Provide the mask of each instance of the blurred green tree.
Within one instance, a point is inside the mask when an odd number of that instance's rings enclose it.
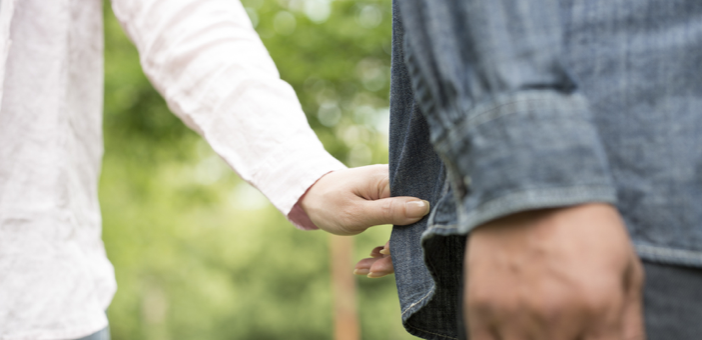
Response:
[[[320,232],[302,232],[295,229],[256,191],[240,180],[197,135],[185,127],[170,111],[142,73],[136,51],[111,13],[109,2],[105,1],[105,155],[100,187],[106,249],[116,271],[119,289],[109,310],[113,339],[124,339],[330,339],[332,335],[331,300],[327,235]],[[296,89],[309,122],[328,150],[351,167],[386,162],[391,25],[390,0],[366,1],[302,0],[242,0],[246,10],[285,79]],[[393,277],[374,280],[359,278],[359,307],[363,339],[412,339],[402,328]],[[390,227],[378,227],[357,237],[355,259],[364,258],[373,247],[384,243],[389,236]]]

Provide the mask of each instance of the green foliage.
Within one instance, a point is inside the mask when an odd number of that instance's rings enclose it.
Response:
[[[186,128],[169,110],[142,73],[134,47],[125,36],[105,2],[106,53],[105,80],[105,156],[100,187],[106,249],[116,271],[119,289],[109,310],[113,339],[332,339],[332,325],[328,237],[321,232],[298,232],[257,192],[240,180],[196,134]],[[390,1],[264,0],[244,0],[247,11],[285,79],[296,89],[311,124],[328,150],[351,166],[387,161],[386,131],[388,98],[390,27]],[[358,278],[360,322],[364,339],[412,339],[402,328],[393,277],[373,280]],[[356,237],[355,261],[366,256],[374,246],[384,244],[391,230],[386,225]]]

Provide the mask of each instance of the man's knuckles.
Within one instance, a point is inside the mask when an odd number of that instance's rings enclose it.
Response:
[[[606,291],[589,292],[582,290],[572,290],[566,293],[555,294],[543,293],[525,294],[521,296],[491,289],[470,289],[465,300],[465,307],[471,312],[486,315],[509,317],[520,315],[529,314],[532,318],[548,324],[554,324],[564,317],[578,316],[588,319],[596,318],[621,309],[624,302],[624,294],[613,294]]]

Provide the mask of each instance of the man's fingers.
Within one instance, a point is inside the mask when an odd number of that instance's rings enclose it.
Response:
[[[499,338],[493,329],[485,325],[471,325],[471,327],[466,330],[469,339],[474,340],[498,340]]]
[[[376,200],[365,200],[360,203],[364,214],[358,214],[357,218],[359,223],[363,225],[371,226],[387,224],[401,225],[405,225],[417,222],[430,211],[430,205],[428,201],[421,200],[411,197],[396,197],[392,198],[387,198]]]
[[[643,319],[642,302],[640,298],[633,301],[627,305],[624,313],[623,338],[625,340],[646,340]]]
[[[619,317],[617,318],[594,334],[589,334],[582,338],[585,340],[614,340],[618,339],[627,340],[645,340],[645,330],[643,318],[643,303],[642,299],[643,277],[643,270],[637,258],[633,263],[626,282],[626,290],[624,300],[621,307]]]
[[[630,282],[629,291],[626,304],[624,308],[623,324],[623,339],[628,340],[645,340],[645,330],[643,318],[643,296],[644,272],[643,267],[634,253],[635,258],[633,262],[630,274]]]

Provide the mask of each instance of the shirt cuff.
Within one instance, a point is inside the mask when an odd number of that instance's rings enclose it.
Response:
[[[310,187],[322,177],[330,172],[346,168],[347,167],[324,150],[319,142],[312,144],[299,144],[305,146],[290,154],[278,156],[274,171],[267,171],[265,177],[255,176],[254,183],[281,213],[286,216],[291,223],[301,230],[314,230],[318,228],[300,206],[300,202]]]
[[[486,222],[515,213],[528,210],[566,206],[590,202],[616,203],[616,191],[612,183],[605,152],[591,118],[586,100],[579,94],[566,94],[553,91],[529,91],[502,97],[470,110],[465,119],[452,127],[435,145],[447,166],[449,176],[459,203],[459,231],[465,233]]]
[[[300,197],[287,215],[288,220],[296,227],[301,230],[315,230],[319,229],[311,220],[307,213],[302,209],[301,202],[311,187],[313,185],[323,176],[329,173],[329,172],[341,169],[341,168],[332,170],[325,172],[316,179],[306,188],[304,193]]]

